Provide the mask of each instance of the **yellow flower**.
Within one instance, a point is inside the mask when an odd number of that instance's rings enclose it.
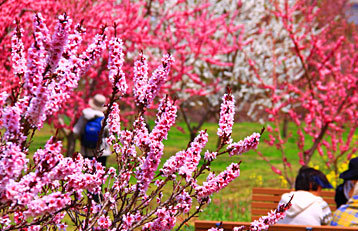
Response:
[[[288,187],[288,183],[286,179],[282,176],[279,176],[281,183],[281,187],[283,188],[287,188]]]

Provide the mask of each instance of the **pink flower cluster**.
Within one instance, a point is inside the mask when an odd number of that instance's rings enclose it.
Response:
[[[42,128],[43,124],[46,119],[46,107],[45,107],[48,101],[50,94],[50,89],[45,86],[40,85],[37,89],[36,93],[36,97],[31,100],[30,103],[28,111],[26,112],[26,116],[27,118],[30,122],[33,127]]]
[[[97,192],[106,179],[104,168],[97,162],[83,159],[80,154],[75,159],[68,158],[64,158],[61,153],[61,142],[55,142],[53,137],[46,144],[44,149],[39,149],[34,155],[35,171],[25,175],[18,181],[17,177],[26,166],[27,160],[25,154],[21,155],[21,151],[13,144],[6,146],[7,150],[2,152],[5,158],[1,158],[0,165],[6,172],[1,172],[0,202],[12,202],[12,206],[28,206],[27,216],[36,216],[53,211],[54,212],[68,204],[70,200],[69,195],[75,191],[81,194],[81,190],[86,189],[92,192]],[[69,194],[63,194],[59,192],[44,196],[39,198],[39,194],[45,186],[54,191],[60,187],[59,180],[66,181],[61,187]]]
[[[103,229],[108,230],[112,223],[112,222],[109,216],[105,216],[103,215],[98,219],[98,223],[97,221],[99,228]]]
[[[97,58],[101,55],[106,46],[105,41],[106,41],[105,28],[102,33],[103,34],[96,34],[94,38],[94,40],[88,47],[80,56],[80,68],[79,75],[80,77],[84,75],[89,69],[93,64]]]
[[[137,176],[138,181],[140,185],[141,190],[146,191],[150,183],[154,176],[154,172],[157,168],[160,162],[160,160],[163,154],[164,146],[162,140],[167,138],[167,135],[171,127],[175,122],[176,115],[177,109],[174,102],[166,96],[161,101],[158,111],[157,117],[156,124],[152,131],[149,135],[149,142],[148,146],[149,150],[146,158],[141,166]]]
[[[186,150],[179,152],[167,161],[156,176],[157,170],[164,152],[163,140],[168,138],[168,132],[175,123],[177,108],[174,100],[164,96],[160,101],[153,130],[149,133],[144,120],[144,114],[168,76],[174,58],[165,54],[160,65],[148,80],[148,66],[142,53],[135,65],[134,95],[139,111],[131,129],[121,129],[119,104],[114,102],[117,94],[124,95],[127,89],[122,68],[124,63],[122,41],[116,38],[109,41],[109,78],[113,88],[110,111],[106,122],[110,135],[106,142],[112,145],[117,158],[118,170],[111,168],[107,169],[94,159],[84,158],[76,152],[71,158],[62,156],[62,143],[56,136],[49,139],[47,143],[33,154],[33,165],[26,157],[29,152],[28,148],[31,143],[31,137],[25,137],[42,127],[47,117],[56,115],[78,85],[79,79],[99,56],[105,47],[106,39],[105,30],[96,36],[93,43],[81,55],[77,54],[84,30],[77,24],[74,35],[69,33],[71,21],[66,14],[60,16],[52,40],[41,16],[35,15],[35,41],[28,53],[27,68],[24,63],[20,29],[13,36],[13,60],[16,74],[20,75],[24,69],[24,90],[16,97],[11,96],[8,103],[6,93],[0,93],[0,103],[1,127],[6,130],[0,145],[0,203],[11,215],[7,217],[1,214],[1,228],[15,224],[14,229],[21,228],[23,222],[29,230],[39,230],[46,226],[65,230],[67,225],[62,221],[66,213],[78,229],[95,230],[129,230],[141,228],[145,230],[171,230],[176,223],[176,218],[179,214],[190,213],[194,198],[202,205],[207,204],[209,195],[220,190],[240,174],[239,164],[232,164],[223,172],[216,176],[211,172],[203,186],[197,185],[197,178],[205,171],[209,169],[210,162],[219,154],[241,152],[235,149],[253,148],[248,138],[244,140],[244,145],[233,146],[222,153],[206,151],[204,165],[198,168],[202,151],[208,141],[207,131],[200,131],[198,135],[188,146]],[[231,132],[222,123],[233,123],[234,101],[229,93],[224,99],[220,129],[224,138],[224,144],[230,143]],[[173,190],[168,198],[164,193],[169,183],[173,184]],[[180,180],[174,179],[179,175]]]
[[[243,140],[238,141],[240,142],[231,143],[227,148],[228,151],[230,156],[237,155],[247,152],[253,149],[256,149],[260,139],[261,135],[258,133],[253,133],[252,135],[247,137]]]
[[[118,89],[121,95],[127,94],[126,93],[128,87],[126,83],[125,75],[122,69],[124,63],[123,44],[122,40],[118,38],[112,38],[109,42],[109,59],[108,63],[109,75],[109,79],[112,84],[113,85]]]
[[[58,65],[54,73],[55,76],[57,76],[58,82],[53,81],[48,87],[52,89],[49,100],[46,105],[46,109],[47,115],[51,115],[55,113],[62,107],[64,102],[69,99],[72,91],[77,88],[80,77],[80,70],[83,65],[85,65],[85,61],[77,57],[76,52],[82,40],[82,34],[84,33],[84,29],[79,25],[75,26],[74,34],[68,34],[69,30],[69,26],[66,26],[71,21],[66,15],[66,18],[69,22],[68,22],[64,28],[62,17],[60,15],[59,20],[57,27],[62,29],[58,32],[59,34],[57,40],[61,40],[61,42],[53,44],[54,48],[51,49],[63,52],[62,58],[57,61],[52,63],[58,62]],[[66,37],[67,41],[64,41]],[[55,39],[55,35],[53,39]]]
[[[108,117],[107,122],[108,129],[109,133],[109,137],[105,139],[109,145],[112,145],[112,142],[116,140],[116,139],[115,135],[119,135],[120,133],[120,112],[119,105],[116,103],[115,102],[112,106],[111,111]]]
[[[135,72],[137,75],[134,80],[139,82],[135,82],[135,86],[134,91],[135,91],[136,101],[141,104],[145,107],[148,107],[152,102],[158,93],[159,90],[168,77],[170,71],[171,65],[174,61],[174,58],[170,55],[164,55],[162,59],[162,63],[152,74],[151,78],[145,84],[145,72],[147,69],[145,60],[137,62],[135,68],[141,72]]]
[[[155,213],[155,215],[158,217],[152,222],[150,222],[144,225],[142,230],[148,231],[151,230],[160,230],[164,231],[171,230],[175,225],[176,221],[176,217],[174,216],[175,212],[175,210],[164,208],[159,208]]]
[[[152,180],[159,164],[162,156],[163,155],[164,147],[163,142],[154,140],[149,143],[148,147],[149,149],[146,159],[144,160],[136,174],[137,179],[138,181],[137,186],[138,184],[138,189],[143,193],[145,193],[148,188],[150,183]]]
[[[214,152],[206,151],[204,157],[205,160],[208,161],[213,161],[215,158],[216,160],[217,152]]]
[[[276,210],[272,211],[269,212],[267,216],[260,217],[258,220],[253,221],[249,227],[242,226],[238,227],[234,227],[233,231],[242,231],[246,230],[253,231],[263,231],[268,229],[270,225],[274,225],[275,224],[280,220],[284,218],[286,214],[284,213],[292,206],[291,201],[290,201],[286,204],[281,204]]]
[[[48,195],[42,197],[38,199],[32,200],[27,204],[27,209],[24,214],[27,217],[34,217],[42,215],[48,213],[52,214],[51,213],[65,207],[65,206],[70,204],[71,200],[70,196],[67,194],[63,194],[60,192],[55,192]]]
[[[80,24],[76,24],[75,26],[74,33],[68,35],[67,43],[65,47],[64,48],[63,56],[66,57],[67,57],[74,62],[80,61],[79,60],[75,54],[77,53],[80,43],[81,45],[82,39],[82,34],[85,34],[86,30]]]
[[[133,132],[129,130],[121,130],[120,133],[119,139],[120,143],[118,142],[113,145],[113,146],[115,153],[121,156],[121,161],[122,159],[123,163],[127,162],[127,160],[132,160],[132,158],[136,157],[137,153],[135,146],[133,142]],[[122,146],[120,144],[121,142]]]
[[[52,37],[50,48],[47,58],[48,70],[51,73],[55,70],[61,57],[64,50],[64,48],[67,42],[68,33],[71,25],[72,24],[72,20],[64,13],[58,17],[58,21],[59,21],[56,26],[55,31]]]
[[[192,203],[192,197],[191,199],[190,194],[185,191],[184,191],[176,197],[176,199],[177,205],[173,208],[176,210],[182,213],[188,213],[190,210]]]
[[[190,147],[186,150],[185,154],[186,154],[184,163],[183,164],[179,169],[179,175],[185,176],[187,181],[192,178],[193,173],[197,167],[201,158],[201,154],[200,156],[202,150],[205,146],[208,141],[208,135],[206,131],[201,131],[198,135],[190,145]]]
[[[162,141],[163,139],[167,139],[167,136],[170,128],[174,125],[176,117],[177,117],[176,112],[177,114],[177,108],[174,101],[167,97],[164,97],[160,102],[158,109],[156,120],[155,122],[156,124],[151,133],[150,134],[150,139],[153,140]]]
[[[231,165],[227,167],[227,169],[216,176],[212,173],[211,175],[210,173],[206,182],[203,182],[203,186],[201,186],[197,185],[195,188],[198,200],[200,201],[207,198],[215,192],[217,192],[228,185],[228,184],[240,175],[240,164],[236,163],[232,163]]]
[[[223,103],[221,104],[220,111],[219,127],[217,133],[218,137],[223,137],[223,141],[225,145],[232,142],[231,138],[232,128],[234,123],[235,105],[235,101],[233,97],[230,93],[223,95]]]
[[[143,53],[144,52],[141,52],[139,58],[135,61],[134,66],[134,80],[133,78],[134,83],[133,92],[137,102],[137,104],[140,103],[144,104],[145,100],[143,92],[145,92],[145,90],[148,80],[148,67],[147,60]]]
[[[142,219],[142,215],[139,215],[141,214],[137,212],[136,214],[131,214],[123,215],[122,222],[123,220],[123,226],[122,224],[121,230],[126,230],[130,229],[133,225],[134,223],[138,222]]]
[[[71,93],[78,85],[79,77],[78,73],[72,70],[78,68],[71,60],[61,59],[56,70],[54,74],[58,77],[59,81],[57,82],[52,82],[47,88],[51,90],[49,93],[49,98],[45,106],[46,110],[46,115],[51,115],[57,112],[62,106],[64,102],[69,99]]]
[[[139,147],[143,152],[149,143],[149,133],[147,128],[143,117],[141,116],[134,122],[133,127],[135,128],[136,132],[135,140],[134,140],[137,147]]]
[[[208,229],[208,231],[224,231],[224,229],[222,228],[213,228],[215,227]]]
[[[69,174],[63,179],[67,181],[67,183],[65,186],[67,190],[72,192],[76,190],[79,191],[87,189],[89,191],[94,193],[98,193],[101,189],[101,185],[105,182],[108,176],[106,173],[105,169],[100,163],[93,160],[86,159],[82,162],[83,160],[80,154],[79,156],[81,157],[79,162],[77,166],[81,167],[82,171],[87,169],[88,173],[78,172],[71,174]],[[62,169],[66,169],[63,166]]]
[[[24,45],[21,38],[23,37],[23,29],[18,26],[16,28],[16,32],[13,34],[15,35],[11,37],[12,50],[11,54],[13,66],[12,67],[14,71],[14,75],[22,76],[25,74],[26,70],[26,61],[25,56]]]
[[[25,153],[22,152],[19,146],[13,143],[7,143],[4,145],[0,146],[1,157],[0,160],[0,202],[7,201],[7,185],[13,181],[13,180],[18,178],[23,170],[26,170],[26,166],[28,162]]]
[[[1,121],[0,123],[1,127],[6,129],[4,136],[8,140],[19,138],[23,141],[24,138],[19,137],[21,129],[21,123],[20,123],[22,112],[21,108],[20,108],[16,106],[11,106],[13,107],[8,107],[4,108],[0,114],[1,116]],[[1,94],[4,95],[6,94]]]
[[[192,173],[196,168],[201,158],[200,154],[202,150],[205,146],[208,140],[208,135],[206,131],[201,131],[199,134],[190,145],[187,150],[183,151],[179,151],[176,155],[169,158],[163,166],[164,167],[160,170],[163,175],[167,177],[171,176],[176,173],[179,172],[180,175],[184,176],[188,181],[192,177]]]
[[[39,13],[34,16],[34,25],[35,31],[34,33],[35,41],[32,45],[28,50],[27,70],[25,73],[24,82],[24,86],[25,90],[30,94],[36,94],[37,89],[40,85],[42,83],[44,70],[45,70],[45,63],[44,61],[46,58],[45,44],[47,44],[49,40],[48,35],[48,30],[41,15]],[[15,33],[13,36],[17,36]]]
[[[50,42],[51,40],[49,30],[46,25],[46,21],[42,15],[41,13],[36,13],[34,16],[33,21],[34,27],[35,37],[41,34],[40,39],[41,37],[41,41],[46,49],[48,49],[50,46]],[[36,40],[37,42],[37,39]]]

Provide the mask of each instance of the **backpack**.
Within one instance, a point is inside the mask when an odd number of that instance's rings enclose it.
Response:
[[[99,134],[101,130],[102,125],[101,122],[104,117],[97,117],[93,119],[88,121],[85,126],[84,132],[81,138],[81,144],[85,147],[93,149],[96,148],[98,139],[99,139]]]

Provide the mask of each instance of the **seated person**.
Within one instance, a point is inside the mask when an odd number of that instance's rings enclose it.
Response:
[[[312,225],[313,226],[325,225],[329,224],[332,215],[329,207],[327,203],[319,196],[322,188],[333,188],[329,182],[326,177],[321,171],[306,166],[300,167],[300,169],[295,182],[295,191],[288,193],[282,195],[280,203],[287,203],[293,195],[292,203],[292,207],[286,211],[286,217],[278,222],[278,224]]]
[[[352,190],[352,192],[355,184],[355,183],[358,179],[358,157],[357,157],[350,160],[348,170],[347,170],[342,173],[341,173],[339,177],[345,181],[336,188],[335,201],[338,209],[341,205],[348,203],[347,202],[350,198],[349,192]]]
[[[342,173],[340,177],[342,178],[343,173],[343,177],[347,177],[354,185],[354,186],[348,193],[348,197],[350,198],[347,203],[342,205],[334,212],[333,217],[331,223],[332,226],[341,226],[354,227],[358,227],[358,180],[354,179],[354,177],[357,173],[358,169],[354,168],[351,168],[351,161],[349,165],[349,170],[346,171]]]

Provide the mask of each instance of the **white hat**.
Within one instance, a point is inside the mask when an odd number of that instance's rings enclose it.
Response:
[[[101,94],[96,94],[94,97],[89,100],[89,104],[91,108],[97,110],[102,111],[102,112],[107,110],[107,106],[106,108],[104,105],[106,102],[106,97]]]

